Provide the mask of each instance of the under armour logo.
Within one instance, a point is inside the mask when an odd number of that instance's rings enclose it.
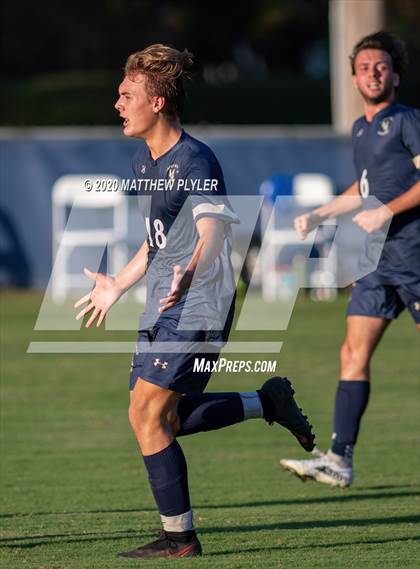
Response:
[[[164,361],[165,362],[161,362],[159,358],[156,358],[153,365],[156,367],[156,366],[160,366],[162,369],[166,369],[168,366],[168,362]]]

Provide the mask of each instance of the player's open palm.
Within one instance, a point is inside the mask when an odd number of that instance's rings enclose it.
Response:
[[[85,325],[88,329],[97,318],[96,326],[99,327],[108,311],[119,298],[123,292],[114,278],[108,275],[93,272],[85,268],[84,272],[86,276],[95,282],[95,287],[90,293],[82,297],[75,303],[74,307],[77,308],[86,303],[88,304],[76,315],[76,320],[80,319],[90,312],[92,312],[89,319]]]

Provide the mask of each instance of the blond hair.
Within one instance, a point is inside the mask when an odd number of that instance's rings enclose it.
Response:
[[[157,96],[161,96],[165,98],[165,104],[162,112],[170,117],[180,117],[182,113],[185,99],[185,81],[191,77],[187,69],[193,65],[193,55],[186,50],[181,52],[172,47],[161,44],[153,44],[142,50],[131,54],[128,58],[124,70],[127,77],[135,79],[136,75],[141,74],[146,77],[145,88],[149,97]]]

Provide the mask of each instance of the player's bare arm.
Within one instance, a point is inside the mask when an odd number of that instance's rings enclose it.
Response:
[[[190,286],[194,277],[198,277],[209,269],[223,248],[224,234],[224,222],[220,220],[206,217],[197,221],[196,225],[199,236],[199,239],[193,253],[193,255],[185,271],[177,264],[174,268],[174,274],[170,291],[167,297],[160,300],[161,305],[160,312],[167,310],[176,304],[185,292]]]
[[[95,282],[95,286],[92,291],[78,300],[73,307],[77,308],[88,302],[88,304],[76,315],[76,320],[80,319],[90,312],[93,311],[89,319],[86,324],[86,328],[90,327],[97,318],[96,326],[99,327],[108,311],[128,289],[144,276],[146,272],[148,247],[147,241],[145,241],[131,261],[114,277],[97,272],[93,272],[86,268],[84,270],[86,276]]]
[[[394,216],[414,208],[420,205],[420,182],[418,182],[401,195],[380,207],[358,213],[352,220],[367,232],[371,233],[379,229],[390,219]]]
[[[340,216],[350,212],[361,206],[361,200],[359,194],[359,184],[356,180],[352,185],[339,196],[324,206],[317,208],[310,212],[302,215],[295,218],[294,222],[294,226],[299,236],[302,240],[325,219]],[[353,197],[355,199],[349,199],[349,197]]]

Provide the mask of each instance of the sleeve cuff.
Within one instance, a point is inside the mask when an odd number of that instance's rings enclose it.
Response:
[[[235,213],[224,204],[201,203],[195,206],[192,210],[194,221],[201,217],[208,216],[220,218],[227,222],[232,223],[239,223],[239,219]]]

